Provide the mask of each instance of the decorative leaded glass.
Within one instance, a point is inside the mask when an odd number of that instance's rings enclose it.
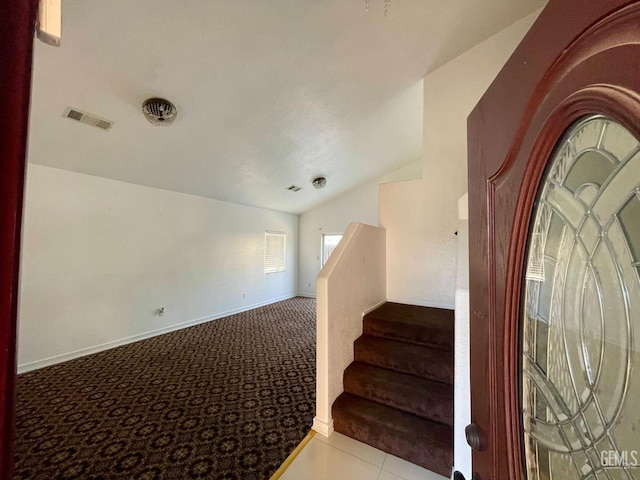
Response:
[[[530,235],[524,287],[522,330],[522,415],[527,476],[528,480],[640,480],[640,369],[633,369],[640,345],[640,146],[637,139],[618,123],[604,116],[592,116],[575,123],[557,146],[538,195]]]

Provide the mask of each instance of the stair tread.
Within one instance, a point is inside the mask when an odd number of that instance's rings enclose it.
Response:
[[[444,351],[423,345],[412,344],[396,340],[369,335],[363,335],[354,341],[354,356],[356,361],[397,371],[448,384],[453,384],[453,351]]]
[[[365,315],[363,329],[366,334],[390,338],[395,338],[412,343],[424,344],[452,350],[454,341],[454,311],[445,309],[410,305],[388,302]]]
[[[344,392],[335,400],[332,410],[335,430],[370,445],[445,476],[450,476],[453,460],[453,430],[451,426],[435,422]]]
[[[344,387],[345,391],[401,410],[421,417],[450,425],[453,425],[453,386],[448,384],[359,362],[354,362],[344,371]]]
[[[394,320],[399,318],[406,322],[422,324],[437,324],[446,325],[454,320],[454,310],[439,308],[413,305],[391,302],[387,302],[366,315],[376,318]]]

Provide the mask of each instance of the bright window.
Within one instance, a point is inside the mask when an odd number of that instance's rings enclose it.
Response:
[[[285,271],[285,256],[286,234],[282,232],[269,232],[265,232],[265,263],[264,268],[265,274]]]
[[[322,263],[321,266],[325,266],[324,265],[337,246],[342,237],[342,234],[322,234],[322,246],[321,259]]]

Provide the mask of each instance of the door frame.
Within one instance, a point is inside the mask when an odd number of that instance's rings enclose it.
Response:
[[[589,113],[602,113],[615,119],[640,138],[640,101],[640,81],[630,79],[633,75],[625,69],[613,68],[630,55],[640,59],[639,34],[635,31],[640,20],[640,0],[604,0],[593,2],[582,0],[551,0],[468,119],[470,264],[470,310],[472,422],[478,427],[481,443],[480,449],[473,452],[473,470],[482,479],[524,479],[522,459],[519,378],[521,289],[530,219],[538,187],[556,143],[570,124]]]
[[[0,403],[0,478],[11,478],[13,464],[16,364],[16,344],[20,251],[28,124],[34,34],[38,0],[12,0],[3,4],[0,20],[0,64],[4,65],[0,70],[0,103],[3,107],[3,114],[0,120]]]

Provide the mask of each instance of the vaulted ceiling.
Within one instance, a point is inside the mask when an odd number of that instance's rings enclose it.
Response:
[[[63,37],[60,49],[36,41],[29,151],[29,162],[133,183],[299,214],[360,184],[420,158],[422,145],[422,80],[423,76],[543,5],[543,0],[394,0],[385,17],[383,0],[370,0],[368,13],[363,0],[63,0]],[[153,127],[142,117],[141,103],[153,95],[166,98],[176,104],[179,116],[171,127]],[[73,107],[116,122],[107,132],[62,117],[66,107]],[[327,188],[315,191],[310,182],[318,174],[327,177]],[[286,189],[293,184],[303,187],[297,194]]]

